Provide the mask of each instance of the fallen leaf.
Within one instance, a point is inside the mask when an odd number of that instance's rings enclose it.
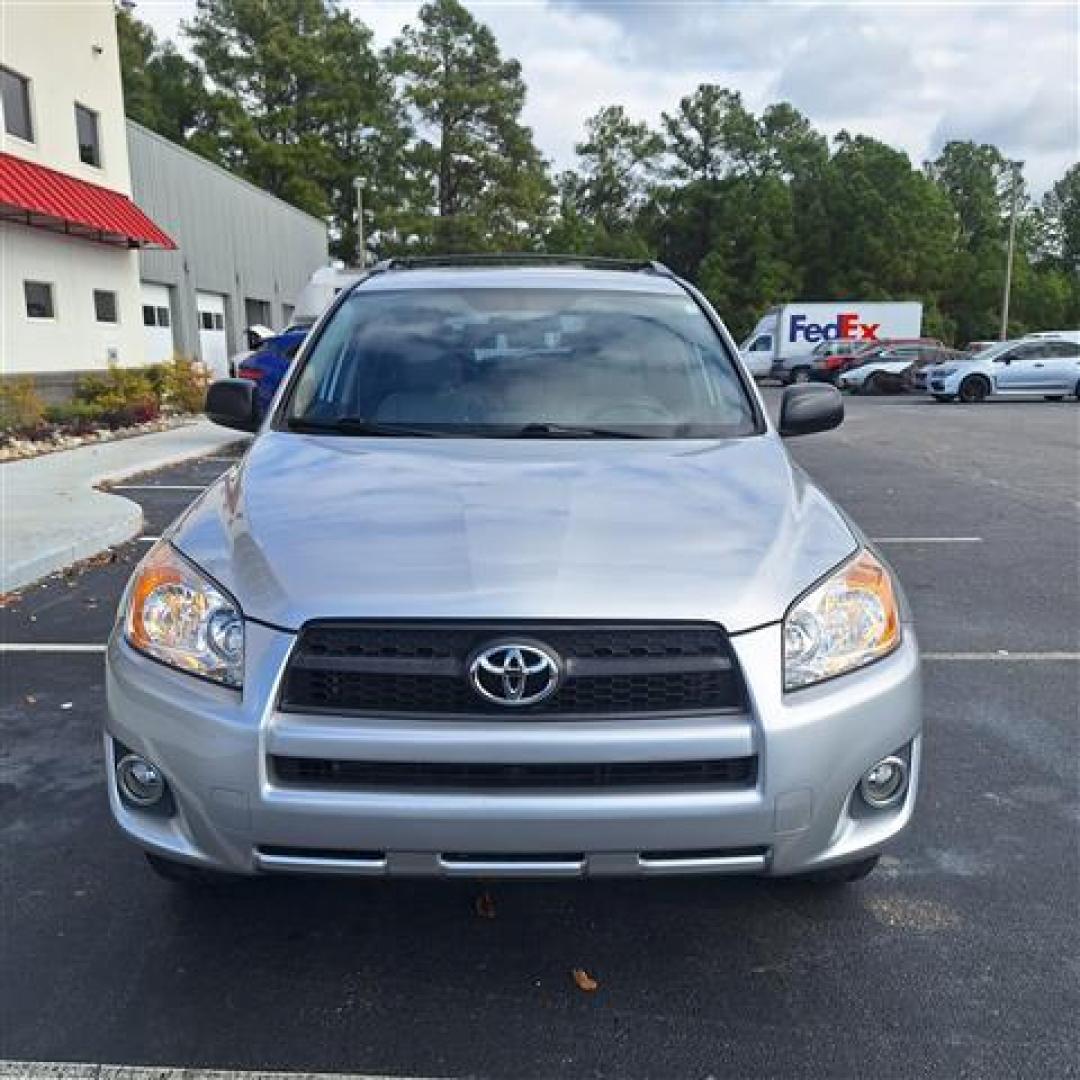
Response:
[[[593,992],[597,990],[599,985],[598,981],[583,969],[575,968],[570,971],[577,988],[585,992]]]
[[[476,914],[480,917],[486,919],[494,919],[496,916],[496,909],[494,900],[489,892],[483,892],[476,897],[474,907]]]

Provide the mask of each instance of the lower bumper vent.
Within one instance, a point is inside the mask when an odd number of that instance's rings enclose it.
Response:
[[[530,790],[623,789],[668,787],[725,788],[746,788],[754,786],[757,776],[757,756],[707,761],[673,762],[567,763],[412,763],[339,760],[275,756],[270,759],[276,781],[286,785],[366,789],[430,789],[464,791],[526,789]]]

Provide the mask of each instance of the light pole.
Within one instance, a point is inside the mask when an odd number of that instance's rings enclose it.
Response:
[[[1002,304],[1000,335],[1000,340],[1005,341],[1008,336],[1008,325],[1010,301],[1012,268],[1014,257],[1017,205],[1019,191],[1021,162],[1015,160],[1012,164],[1012,180],[1009,229],[1007,248],[1006,268]]]
[[[356,195],[357,256],[357,264],[362,269],[367,265],[364,231],[363,193],[365,182],[362,178],[356,177],[353,182]]]

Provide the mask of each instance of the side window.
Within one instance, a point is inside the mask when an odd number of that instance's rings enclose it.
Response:
[[[1056,357],[1075,358],[1080,357],[1080,344],[1063,341],[1052,341],[1047,344],[1044,355],[1051,357]]]
[[[75,108],[76,129],[79,157],[82,162],[97,167],[101,167],[101,155],[99,131],[98,113],[76,103]]]
[[[38,281],[24,281],[24,292],[25,308],[27,317],[33,319],[53,319],[55,315],[55,310],[52,284]]]
[[[7,133],[29,142],[34,141],[30,102],[30,80],[6,68],[0,68],[0,102],[3,108],[4,126]]]
[[[771,335],[764,335],[758,337],[751,346],[751,351],[757,352],[770,350],[772,346],[772,339]]]
[[[118,308],[116,292],[104,290],[93,290],[93,296],[96,321],[104,323],[118,323]]]

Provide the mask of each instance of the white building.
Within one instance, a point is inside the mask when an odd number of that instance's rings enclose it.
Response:
[[[81,374],[114,363],[133,366],[168,357],[174,349],[203,359],[221,370],[221,354],[243,347],[241,331],[255,313],[272,326],[282,326],[304,281],[327,260],[326,225],[125,120],[113,0],[0,0],[0,378],[31,373],[45,397],[65,397]]]

